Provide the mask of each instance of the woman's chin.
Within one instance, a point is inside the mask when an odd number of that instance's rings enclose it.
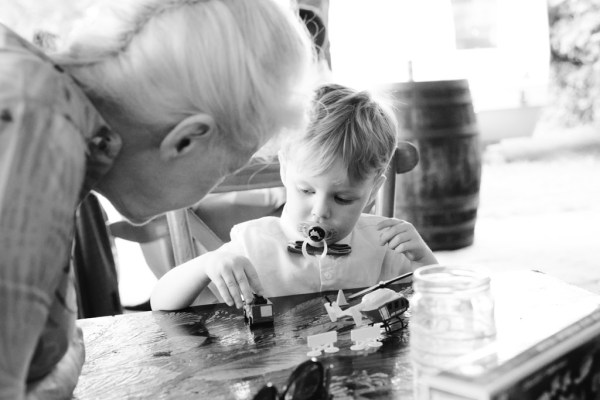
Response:
[[[119,208],[116,204],[115,207],[120,214],[124,218],[129,222],[134,225],[143,225],[147,223],[153,219],[158,216],[158,214],[144,213],[143,210],[138,209],[132,210],[126,207]]]
[[[143,217],[134,216],[136,217],[123,216],[132,224],[135,225],[143,225],[151,221],[152,219],[156,217],[157,216]]]

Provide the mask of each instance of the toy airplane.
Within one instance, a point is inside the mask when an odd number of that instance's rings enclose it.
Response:
[[[409,304],[408,299],[401,294],[386,288],[386,286],[412,275],[411,272],[373,286],[348,297],[355,298],[359,296],[364,296],[362,302],[344,310],[340,307],[348,304],[342,290],[338,291],[337,300],[332,302],[328,300],[324,305],[330,319],[334,322],[342,318],[351,317],[358,328],[364,324],[363,315],[370,320],[370,324],[381,323],[387,332],[391,332],[391,325],[396,322],[400,322],[404,328],[404,324],[400,316],[408,309]]]
[[[357,326],[362,326],[362,315],[359,308],[361,304],[342,310],[340,306],[349,304],[346,301],[346,300],[342,290],[339,290],[338,294],[337,301],[329,302],[329,301],[324,304],[326,310],[331,321],[334,322],[342,318],[347,317],[351,317],[356,325]]]

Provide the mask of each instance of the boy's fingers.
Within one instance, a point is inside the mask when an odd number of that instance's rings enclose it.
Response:
[[[239,289],[245,300],[251,302],[253,298],[253,292],[247,278],[246,273],[244,268],[235,269],[234,273]]]
[[[379,230],[389,227],[404,224],[406,221],[398,219],[392,218],[388,218],[379,222],[376,227]]]
[[[262,295],[264,291],[258,275],[255,269],[251,263],[248,263],[246,270],[245,268],[246,273],[245,274],[253,291],[259,295]]]
[[[404,252],[411,249],[409,248],[410,242],[410,238],[408,238],[402,235],[397,235],[391,239],[388,243],[388,246],[392,249],[397,252]]]
[[[395,237],[393,238],[387,242],[389,248],[396,250],[396,249],[401,243],[400,239],[397,237]]]
[[[234,301],[228,289],[228,287],[223,279],[219,277],[218,279],[214,279],[213,282],[219,291],[224,301],[228,306],[232,306],[234,305]]]
[[[392,219],[385,219],[377,224],[376,228],[378,229],[376,230],[381,230],[390,226],[397,224],[397,221],[396,221]]]
[[[389,244],[392,238],[396,237],[396,233],[388,229],[389,230],[386,230],[381,233],[380,234],[379,240],[381,245]]]
[[[404,233],[394,226],[395,227],[389,227],[385,230],[383,230],[380,234],[380,243],[383,245],[390,242],[395,238]]]
[[[232,276],[231,277],[225,278],[224,282],[232,298],[235,303],[235,305],[238,309],[242,307],[241,293],[240,293],[238,281]]]

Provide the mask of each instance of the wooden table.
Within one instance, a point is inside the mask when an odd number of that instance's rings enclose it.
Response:
[[[275,323],[271,326],[250,328],[245,324],[242,311],[222,305],[199,306],[176,312],[148,312],[79,320],[77,324],[83,328],[86,345],[86,361],[74,396],[78,399],[211,399],[250,399],[266,382],[272,382],[278,388],[282,388],[295,367],[308,358],[307,336],[335,330],[339,333],[336,345],[341,351],[333,354],[324,353],[318,359],[333,366],[330,390],[336,398],[367,396],[371,398],[412,398],[412,372],[408,354],[408,330],[398,330],[387,336],[380,348],[357,351],[351,350],[350,330],[357,328],[351,320],[330,321],[324,307],[323,294],[314,294],[272,298]],[[412,290],[408,284],[393,287],[410,297]],[[328,293],[333,301],[337,293]],[[345,291],[346,296],[355,291]]]
[[[274,326],[250,329],[244,322],[242,311],[222,305],[200,306],[177,312],[148,312],[82,320],[77,321],[84,331],[87,357],[74,397],[81,400],[96,399],[250,399],[269,380],[281,389],[294,367],[308,358],[307,336],[337,330],[339,353],[321,355],[318,359],[333,365],[331,391],[335,398],[412,399],[412,371],[408,351],[408,330],[396,331],[386,338],[380,348],[356,352],[351,350],[350,331],[356,327],[351,321],[331,322],[326,313],[322,294],[274,298]],[[570,324],[600,304],[599,296],[536,271],[511,271],[492,275],[492,289],[496,302],[497,341],[516,353]],[[394,288],[411,298],[412,288],[405,284]],[[347,297],[353,291],[345,291]],[[410,308],[406,315],[410,319]]]

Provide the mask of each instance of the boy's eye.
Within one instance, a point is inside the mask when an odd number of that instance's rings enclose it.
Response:
[[[354,199],[349,199],[336,196],[335,199],[339,204],[350,204],[354,202]]]
[[[298,189],[299,191],[304,194],[310,194],[314,193],[313,191],[309,189],[299,188]]]

